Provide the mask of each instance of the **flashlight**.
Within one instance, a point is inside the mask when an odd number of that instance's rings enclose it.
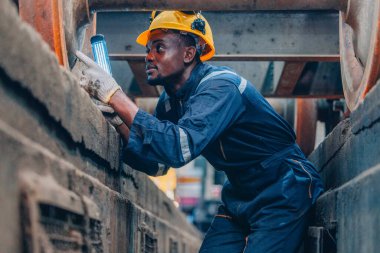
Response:
[[[93,36],[92,36],[90,40],[91,42],[92,50],[95,62],[103,69],[108,73],[112,75],[111,67],[106,43],[104,36],[102,34],[98,34]]]

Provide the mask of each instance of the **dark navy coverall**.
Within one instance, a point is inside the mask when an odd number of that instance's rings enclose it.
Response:
[[[154,116],[139,110],[132,124],[129,141],[125,151],[124,161],[135,169],[142,171],[150,175],[164,175],[169,167],[181,167],[201,154],[218,170],[223,170],[228,178],[222,190],[222,199],[223,203],[214,219],[202,245],[200,252],[236,253],[241,252],[269,253],[274,252],[295,252],[300,244],[307,225],[307,213],[311,206],[322,192],[322,184],[320,178],[312,164],[307,160],[295,142],[295,133],[285,120],[278,115],[252,84],[226,67],[217,67],[202,63],[196,66],[187,82],[172,98],[165,92],[161,95]]]

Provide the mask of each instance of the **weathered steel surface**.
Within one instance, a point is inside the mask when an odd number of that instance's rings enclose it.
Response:
[[[336,9],[334,10],[345,9],[347,4],[347,0],[281,0],[277,1],[269,0],[238,0],[234,1],[224,0],[223,1],[217,0],[210,0],[206,1],[200,0],[185,1],[167,0],[148,0],[144,1],[134,0],[88,0],[89,2],[90,9],[95,11],[102,10],[116,9],[149,10],[153,10],[157,9],[162,10],[171,10],[175,9],[182,10],[193,10],[216,11],[223,11],[227,10],[234,11],[244,11],[267,10],[329,10]]]
[[[68,59],[71,68],[73,66],[76,59],[75,55],[75,51],[79,50],[86,53],[91,51],[90,44],[90,37],[95,34],[96,24],[95,15],[91,15],[89,11],[88,6],[87,0],[62,0],[63,12],[63,27],[65,34],[65,39],[67,51]]]
[[[59,66],[54,55],[35,31],[21,21],[15,14],[15,10],[3,7],[0,16],[0,33],[3,39],[0,49],[0,67],[13,81],[17,83],[21,94],[26,101],[34,105],[27,108],[35,108],[41,114],[40,121],[50,121],[49,126],[63,133],[57,136],[62,139],[71,140],[69,145],[73,153],[83,153],[97,156],[100,160],[109,161],[104,163],[110,168],[116,169],[120,166],[116,154],[103,147],[119,146],[118,134],[106,122],[97,108],[93,106],[88,96],[79,86],[73,75]],[[38,142],[44,142],[44,139],[38,139],[38,134],[31,131],[31,137]],[[101,133],[107,133],[108,137],[100,140],[94,137]],[[28,124],[14,124],[24,130],[28,129]],[[94,121],[88,120],[90,114]]]
[[[127,252],[147,252],[149,245],[142,242],[141,237],[157,241],[156,252],[169,252],[168,247],[173,239],[181,246],[179,252],[196,252],[199,247],[200,236],[188,223],[172,202],[152,182],[148,177],[120,163],[120,139],[114,128],[108,124],[84,91],[80,89],[75,77],[59,65],[54,54],[49,47],[31,27],[20,20],[16,9],[10,1],[0,1],[0,31],[3,41],[0,50],[0,196],[1,208],[0,231],[0,252],[102,252],[106,253]]]
[[[351,180],[364,171],[380,163],[380,151],[378,147],[380,137],[379,133],[380,125],[380,112],[378,109],[380,105],[380,86],[375,85],[373,89],[367,96],[363,103],[359,105],[357,109],[351,113],[350,118],[341,122],[325,140],[319,148],[312,153],[310,157],[316,164],[318,168],[322,171],[322,175],[327,188],[336,188]]]
[[[60,64],[67,67],[68,65],[65,36],[63,26],[63,17],[62,0],[18,0],[19,8],[19,13],[22,19],[31,25],[40,33],[43,38],[49,45],[56,55]],[[41,14],[41,10],[44,10],[42,16]]]
[[[379,184],[380,174],[380,151],[378,147],[380,140],[380,113],[379,109],[380,103],[380,86],[376,84],[363,102],[351,114],[350,118],[343,121],[335,128],[308,158],[315,163],[321,174],[325,185],[326,193],[319,198],[316,205],[316,218],[315,223],[328,229],[337,246],[337,253],[346,253],[367,252],[374,253],[378,251],[380,228],[379,214],[380,206],[378,199],[380,192]]]
[[[58,58],[59,63],[67,68],[73,65],[75,59],[73,55],[78,48],[83,46],[83,42],[88,42],[89,36],[94,33],[92,25],[86,26],[90,21],[90,16],[88,8],[87,1],[64,0],[18,0],[19,8],[19,13],[21,17],[40,33],[42,37],[49,45]]]
[[[370,0],[366,1],[356,0],[352,0],[347,11],[340,14],[340,44],[341,60],[342,78],[346,102],[350,110],[355,110],[359,103],[363,101],[364,97],[375,84],[380,77],[380,0]]]

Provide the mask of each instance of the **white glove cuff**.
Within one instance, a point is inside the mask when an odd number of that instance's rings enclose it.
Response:
[[[108,104],[112,96],[119,90],[121,90],[121,87],[119,86],[115,86],[105,95],[107,96],[103,97],[99,96],[102,94],[98,94],[100,100],[105,103]]]

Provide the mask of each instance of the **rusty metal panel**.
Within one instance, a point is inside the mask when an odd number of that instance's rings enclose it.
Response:
[[[200,237],[193,227],[185,221],[177,208],[152,182],[146,175],[121,166],[122,170],[114,170],[119,168],[119,135],[106,121],[79,85],[72,73],[59,66],[55,56],[37,32],[21,20],[14,5],[9,1],[0,1],[0,32],[4,41],[0,50],[0,146],[1,153],[0,174],[0,197],[2,216],[0,220],[0,252],[20,253],[25,252],[69,252],[73,253],[88,252],[97,253],[136,252],[142,240],[134,240],[139,228],[143,229],[145,223],[153,236],[157,236],[157,220],[167,227],[177,225],[181,227],[175,235],[181,238],[184,233],[195,248],[190,252],[196,252],[200,242]],[[139,217],[129,212],[131,203],[138,208]],[[147,245],[151,245],[148,237],[144,237]],[[164,234],[162,241],[163,245],[167,239]]]
[[[32,1],[28,0],[18,0],[19,8],[19,13],[23,20],[33,26],[41,35],[55,53],[61,65],[68,66],[67,49],[66,51],[65,37],[63,27],[63,19],[62,0],[55,1],[47,0],[36,0]],[[40,15],[42,9],[44,9],[44,15]]]

